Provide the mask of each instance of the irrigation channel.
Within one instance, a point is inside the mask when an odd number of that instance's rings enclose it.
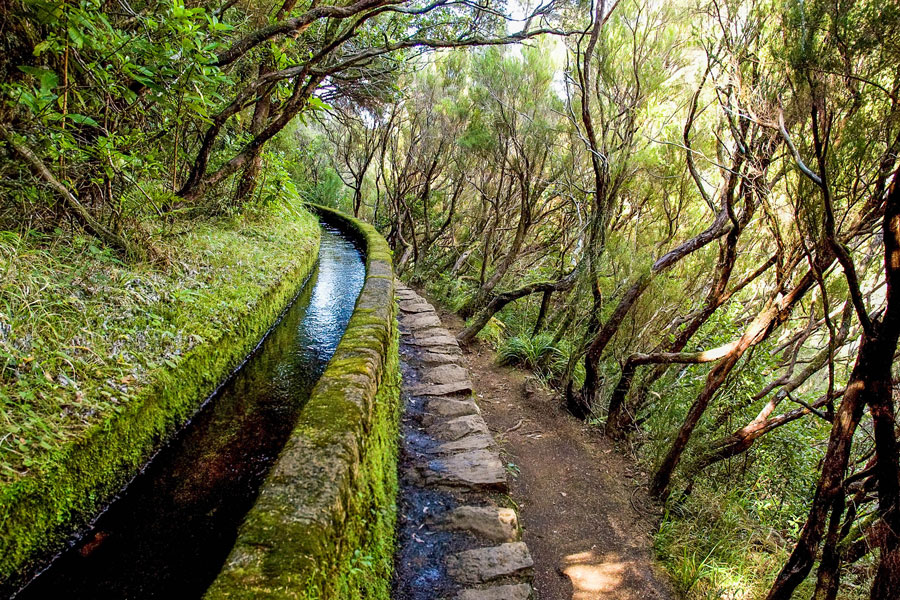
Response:
[[[287,440],[298,415],[344,333],[365,278],[365,266],[359,247],[336,229],[323,224],[318,266],[293,302],[250,357],[155,457],[96,521],[91,529],[57,558],[14,598],[18,600],[56,598],[78,599],[175,598],[200,598],[219,572],[235,540],[240,522],[255,500],[262,481]]]

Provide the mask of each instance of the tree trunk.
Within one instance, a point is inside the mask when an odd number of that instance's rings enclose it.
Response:
[[[496,313],[503,309],[506,305],[518,299],[534,293],[560,291],[569,289],[574,285],[576,270],[555,282],[543,282],[530,284],[516,290],[502,293],[493,297],[484,309],[475,316],[471,324],[458,334],[457,339],[461,346],[470,343]]]
[[[532,336],[536,336],[541,330],[543,326],[552,296],[554,290],[546,290],[543,294],[539,312],[532,332]]]

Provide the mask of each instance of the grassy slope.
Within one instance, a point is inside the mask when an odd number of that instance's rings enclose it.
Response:
[[[65,240],[0,232],[0,505],[0,530],[9,543],[0,548],[0,581],[22,564],[48,531],[64,530],[105,497],[141,460],[165,432],[184,419],[255,343],[294,292],[310,266],[318,245],[317,219],[297,206],[284,205],[243,217],[191,225],[189,231],[169,237],[159,244],[171,260],[167,267],[123,264],[113,255],[96,247],[89,237]]]

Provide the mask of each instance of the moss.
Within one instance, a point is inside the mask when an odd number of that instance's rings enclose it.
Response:
[[[387,600],[390,596],[390,578],[393,560],[400,394],[398,338],[389,253],[386,243],[371,226],[318,207],[326,220],[337,221],[366,243],[367,277],[344,336],[300,416],[289,441],[263,485],[260,496],[243,523],[236,544],[224,568],[205,596],[209,600],[225,598],[300,598],[308,600]]]
[[[86,523],[133,476],[165,439],[199,408],[202,402],[256,345],[305,280],[317,258],[318,238],[316,232],[294,258],[291,272],[285,273],[239,314],[233,327],[216,332],[183,356],[174,366],[157,369],[148,384],[130,400],[91,426],[78,437],[55,453],[45,468],[32,472],[0,490],[0,581],[11,587],[16,584],[14,578],[28,572],[38,560],[59,548],[68,536]],[[314,222],[309,214],[299,217]]]

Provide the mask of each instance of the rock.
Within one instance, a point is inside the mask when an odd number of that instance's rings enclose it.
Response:
[[[454,350],[446,352],[440,352],[422,351],[413,356],[409,357],[411,362],[418,362],[426,365],[457,364],[462,360],[462,355],[460,350],[457,345]]]
[[[437,446],[427,449],[425,453],[440,455],[452,454],[464,451],[495,449],[496,445],[492,436],[484,434],[471,434],[450,442],[443,443]]]
[[[442,333],[428,332],[421,334],[417,331],[412,344],[423,347],[444,346],[453,346],[458,348],[457,340],[444,330]]]
[[[447,364],[428,368],[425,372],[421,381],[436,384],[445,384],[460,381],[468,381],[470,377],[466,368],[456,364]]]
[[[438,354],[459,354],[461,357],[461,352],[458,346],[452,345],[444,345],[438,344],[434,345],[418,346],[414,339],[407,338],[402,341],[408,345],[423,349]]]
[[[409,390],[409,394],[416,395],[440,396],[463,393],[470,393],[473,388],[472,381],[464,380],[451,383],[441,384],[437,384],[425,383],[411,386]]]
[[[398,305],[401,312],[409,314],[421,314],[434,313],[434,309],[430,304],[422,302],[412,301],[400,301]]]
[[[439,419],[448,419],[466,415],[471,415],[480,414],[480,410],[473,400],[469,399],[463,400],[459,400],[447,398],[433,398],[426,402],[424,408],[425,413],[422,419],[422,423],[427,426]]]
[[[435,313],[426,313],[407,316],[401,319],[400,323],[402,327],[418,332],[420,330],[435,327],[441,327],[442,325],[440,318]]]
[[[517,541],[518,537],[518,524],[515,511],[509,508],[501,508],[490,506],[470,506],[464,505],[449,511],[436,521],[438,528],[460,531],[465,531],[497,543]]]
[[[441,337],[445,336],[452,337],[449,333],[440,323],[436,325],[428,325],[418,328],[411,328],[407,327],[401,322],[404,329],[408,329],[413,332],[414,336],[418,339],[425,339],[433,337]],[[429,315],[433,317],[438,318],[434,315]]]
[[[515,542],[498,545],[494,547],[482,548],[464,551],[447,557],[446,561],[447,571],[455,580],[464,585],[474,585],[487,583],[501,578],[514,576],[527,577],[532,573],[533,561],[527,548],[523,542]]]
[[[461,590],[455,600],[533,600],[533,590],[530,584],[523,584],[494,586],[486,588]]]
[[[489,450],[473,450],[430,461],[424,472],[425,483],[450,487],[463,487],[472,490],[490,490],[504,492],[508,490],[505,470],[497,452]]]
[[[447,421],[437,422],[433,424],[426,429],[426,433],[438,440],[447,441],[454,441],[471,434],[477,434],[490,435],[488,428],[483,418],[478,414],[474,414],[457,417]]]

